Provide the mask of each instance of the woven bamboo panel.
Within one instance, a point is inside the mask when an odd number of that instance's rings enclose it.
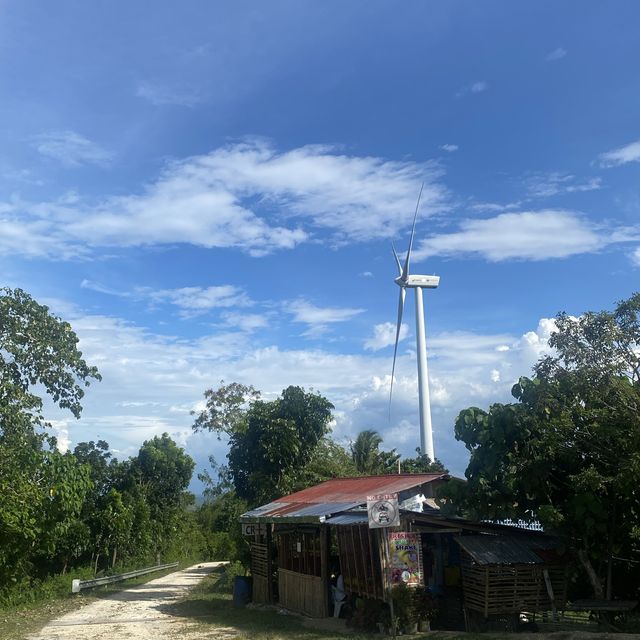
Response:
[[[317,577],[286,570],[280,568],[278,572],[279,586],[279,603],[286,608],[313,617],[325,617],[324,607],[325,598],[322,579]]]
[[[466,609],[481,612],[486,617],[491,615],[517,613],[524,611],[534,612],[552,609],[552,604],[548,594],[542,570],[547,569],[552,586],[555,606],[560,609],[565,605],[567,583],[565,567],[537,565],[494,565],[480,566],[470,562],[468,555],[463,553],[463,582],[464,604]]]
[[[268,548],[266,544],[251,542],[251,573],[255,576],[267,577],[268,573]]]
[[[384,595],[382,579],[382,569],[380,561],[379,542],[373,531],[369,529],[367,525],[355,525],[349,526],[337,527],[340,568],[344,581],[346,590],[351,593],[378,599],[382,599]]]

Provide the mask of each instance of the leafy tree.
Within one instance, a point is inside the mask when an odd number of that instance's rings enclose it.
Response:
[[[612,595],[612,556],[637,557],[640,552],[640,491],[637,480],[640,475],[640,294],[636,294],[610,312],[588,313],[577,319],[562,313],[556,317],[557,330],[549,341],[556,353],[540,360],[534,369],[533,379],[521,378],[512,391],[517,403],[492,405],[488,412],[472,407],[460,413],[455,424],[456,437],[464,442],[472,455],[467,470],[467,508],[485,517],[500,519],[510,517],[540,520],[546,527],[562,534],[576,549],[597,598]]]
[[[401,460],[401,471],[405,473],[448,473],[448,470],[440,460],[436,458],[433,462],[427,455],[420,452],[420,448],[416,448],[416,458],[406,458]]]
[[[34,385],[39,383],[61,408],[70,410],[77,419],[82,409],[81,403],[84,393],[82,386],[89,386],[91,379],[101,380],[97,368],[87,365],[77,347],[78,339],[68,323],[49,313],[48,307],[39,304],[28,294],[20,289],[0,288],[0,404],[35,414],[38,419],[43,400],[28,390]]]
[[[230,436],[237,430],[244,421],[250,404],[260,398],[260,393],[252,386],[234,382],[225,385],[221,380],[219,389],[207,389],[204,393],[206,404],[205,409],[199,413],[192,410],[191,414],[197,416],[193,425],[193,431],[210,430],[219,435],[223,433]]]
[[[206,541],[207,558],[211,560],[232,559],[241,561],[245,566],[249,566],[250,559],[249,546],[246,539],[242,535],[239,516],[248,510],[248,503],[236,494],[228,467],[217,464],[214,458],[210,455],[209,460],[213,471],[217,472],[218,480],[214,480],[206,470],[197,476],[205,485],[203,494],[205,499],[196,516]]]
[[[328,436],[321,438],[313,450],[308,463],[299,469],[292,487],[292,491],[301,490],[333,478],[344,477],[351,477],[359,475],[358,471],[350,455],[343,447]]]
[[[43,401],[33,390],[37,384],[53,401],[79,418],[85,386],[100,378],[96,368],[87,365],[77,347],[78,339],[69,324],[50,314],[47,307],[39,304],[27,293],[19,289],[0,288],[0,497],[0,584],[6,584],[28,574],[33,560],[37,556],[52,557],[65,546],[65,538],[75,525],[80,508],[91,482],[86,468],[78,464],[73,456],[60,454],[56,449],[56,440],[38,429],[48,426],[42,415]]]
[[[129,483],[128,491],[135,496],[138,491],[149,509],[151,538],[155,542],[156,558],[168,547],[179,526],[180,519],[188,500],[187,489],[192,476],[194,461],[165,432],[163,435],[144,442],[136,458],[131,461],[124,479],[126,483],[134,482],[132,487]]]
[[[237,495],[251,505],[266,501],[289,492],[295,484],[297,473],[310,462],[315,448],[328,432],[333,405],[321,395],[293,386],[286,388],[278,399],[271,401],[258,400],[260,394],[251,387],[233,383],[204,393],[207,398],[207,409],[197,417],[193,427],[196,431],[204,429],[229,435],[228,469]]]
[[[383,441],[382,437],[375,430],[363,430],[357,435],[356,439],[350,446],[352,458],[358,472],[365,475],[372,475],[392,473],[397,472],[397,465],[400,455],[396,453],[395,449],[388,451],[380,450],[379,446]]]

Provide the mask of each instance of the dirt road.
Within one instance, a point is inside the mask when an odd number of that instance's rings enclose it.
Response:
[[[102,599],[88,604],[73,612],[51,622],[37,634],[28,636],[30,640],[151,640],[180,637],[190,624],[187,620],[171,616],[167,609],[221,563],[213,562],[199,564],[117,593],[106,596]]]

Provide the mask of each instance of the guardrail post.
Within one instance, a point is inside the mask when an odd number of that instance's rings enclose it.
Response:
[[[79,593],[81,589],[80,584],[81,581],[78,579],[73,579],[72,584],[72,593]]]

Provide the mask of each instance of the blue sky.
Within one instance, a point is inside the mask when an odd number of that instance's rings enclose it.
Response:
[[[209,454],[224,462],[225,444],[209,435],[192,435],[190,411],[199,408],[203,391],[221,380],[253,384],[271,398],[291,383],[315,388],[336,404],[334,436],[345,444],[363,428],[378,429],[388,446],[410,455],[419,444],[413,296],[408,297],[390,422],[387,411],[397,294],[390,241],[405,249],[420,183],[426,183],[416,234],[414,271],[441,275],[441,288],[425,293],[436,455],[460,475],[466,466],[465,450],[453,439],[453,422],[460,409],[508,400],[510,387],[543,354],[555,312],[608,308],[637,290],[640,271],[640,89],[637,3],[557,2],[208,2],[40,2],[0,0],[0,263],[3,285],[24,288],[74,325],[87,360],[99,367],[105,379],[90,388],[80,422],[50,410],[61,445],[104,437],[121,457],[134,454],[144,440],[167,430],[203,467]]]

